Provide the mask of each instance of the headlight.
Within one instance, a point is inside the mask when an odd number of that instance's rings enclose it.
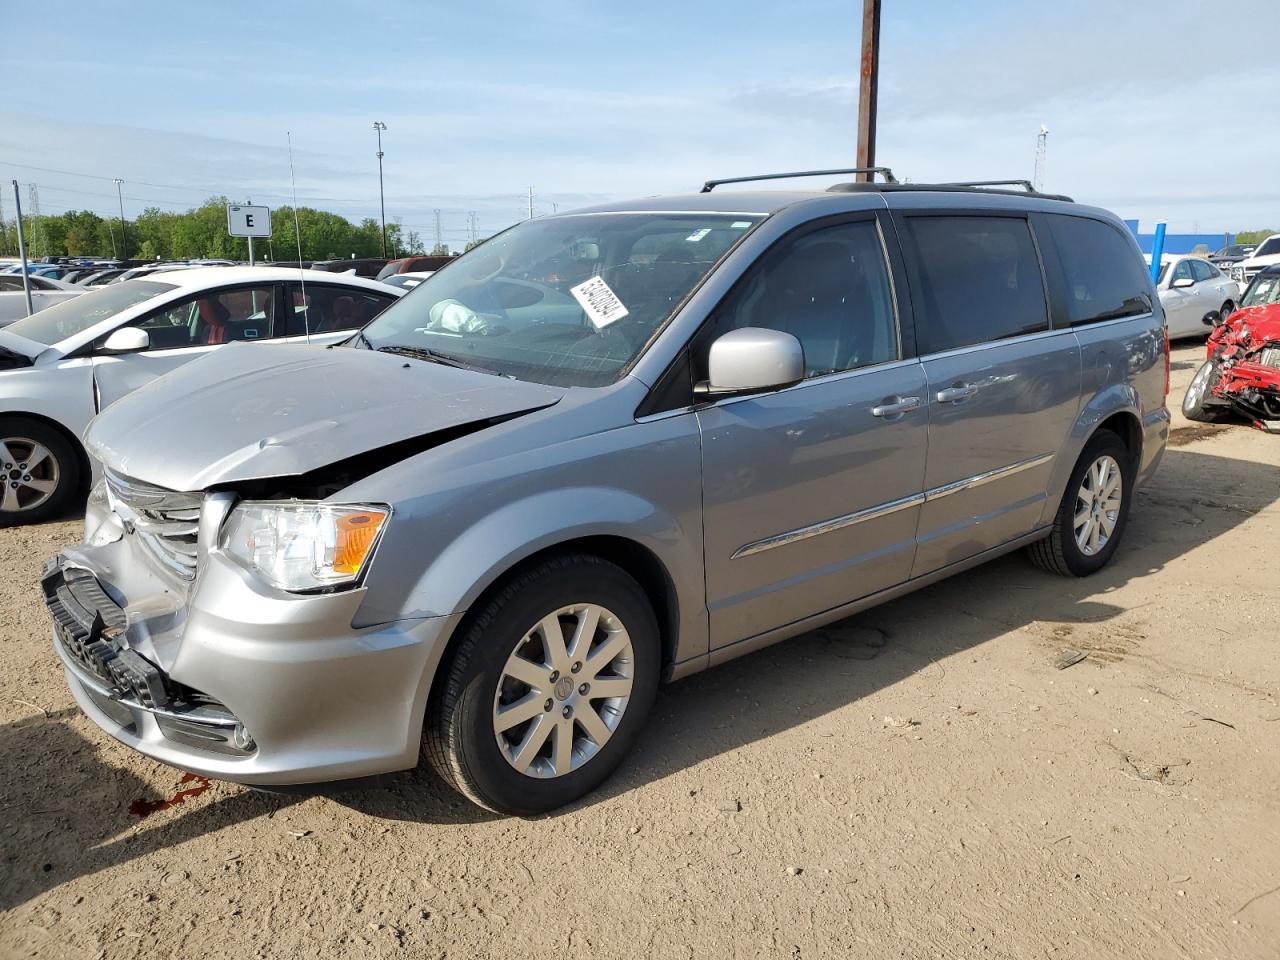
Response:
[[[303,501],[247,501],[238,505],[225,522],[220,540],[221,549],[274,586],[287,591],[302,591],[353,583],[358,579],[390,514],[389,507],[377,505],[340,505]]]

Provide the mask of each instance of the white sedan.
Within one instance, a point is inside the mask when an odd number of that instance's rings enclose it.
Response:
[[[1187,255],[1164,255],[1162,261],[1156,287],[1166,318],[1166,324],[1170,338],[1175,338],[1208,335],[1209,327],[1204,321],[1212,314],[1227,315],[1238,305],[1241,292],[1240,285],[1202,257]]]
[[[0,328],[28,315],[26,295],[21,274],[0,274]],[[83,294],[86,289],[63,281],[36,276],[29,276],[32,312]]]
[[[0,526],[39,521],[59,514],[84,495],[99,468],[85,454],[80,438],[90,419],[108,404],[222,345],[237,341],[339,343],[404,293],[376,281],[352,276],[285,268],[213,267],[175,272],[98,287],[0,329]]]

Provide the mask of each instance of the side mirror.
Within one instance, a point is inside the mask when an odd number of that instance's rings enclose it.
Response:
[[[708,380],[695,386],[695,394],[702,397],[724,396],[778,389],[798,383],[804,379],[804,360],[803,349],[798,339],[791,334],[766,328],[747,327],[727,332],[711,343],[708,362]]]
[[[147,350],[150,345],[149,335],[147,331],[134,327],[123,327],[112,332],[103,343],[102,350],[107,353],[122,354],[141,352]]]
[[[1182,289],[1188,288],[1194,285],[1195,281],[1191,278],[1184,278],[1186,277],[1174,280],[1171,285],[1173,288]]]

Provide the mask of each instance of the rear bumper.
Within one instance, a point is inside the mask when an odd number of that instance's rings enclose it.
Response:
[[[1167,406],[1163,406],[1149,412],[1142,418],[1142,436],[1141,459],[1135,480],[1135,487],[1145,484],[1154,474],[1158,468],[1167,447],[1170,428],[1171,416]]]
[[[212,778],[265,786],[310,784],[375,775],[413,767],[418,761],[422,719],[431,677],[454,617],[406,620],[355,631],[349,624],[359,598],[348,593],[314,597],[274,596],[256,589],[227,562],[210,562],[187,605],[158,614],[156,596],[121,597],[122,592],[93,569],[94,547],[51,560],[42,581],[54,628],[54,646],[64,666],[70,690],[85,714],[116,740],[161,762]]]

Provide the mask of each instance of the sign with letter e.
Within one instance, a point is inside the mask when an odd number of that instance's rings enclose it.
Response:
[[[255,206],[228,204],[227,209],[228,232],[231,236],[242,237],[271,237],[271,221],[269,208],[265,206]]]

